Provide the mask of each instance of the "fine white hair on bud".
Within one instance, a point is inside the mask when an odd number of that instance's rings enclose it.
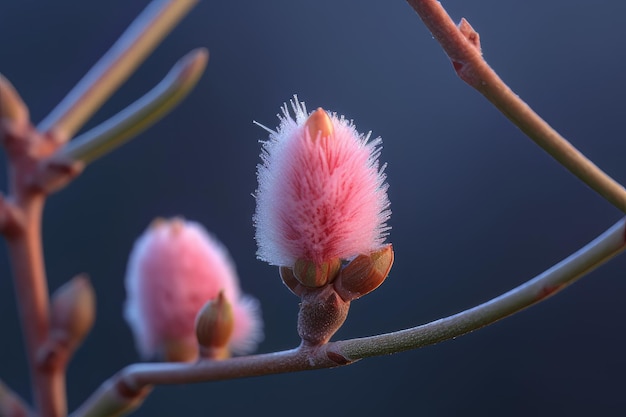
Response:
[[[359,134],[352,122],[320,108],[309,114],[304,104],[294,96],[291,105],[294,118],[285,103],[279,116],[280,124],[275,132],[270,130],[269,139],[263,143],[262,162],[258,167],[258,188],[255,194],[257,204],[254,219],[259,258],[273,265],[292,267],[300,260],[307,265],[333,265],[340,259],[349,259],[359,254],[372,252],[382,247],[389,228],[387,224],[390,214],[384,170],[379,164],[381,138],[369,140],[370,135]],[[310,273],[306,277],[309,282],[318,283],[329,281],[333,277]]]

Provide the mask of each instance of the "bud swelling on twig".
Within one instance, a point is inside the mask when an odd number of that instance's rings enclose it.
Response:
[[[25,149],[29,147],[29,143],[33,136],[31,134],[32,128],[30,124],[28,108],[18,93],[10,82],[0,73],[0,142],[10,159],[15,155],[24,153]]]
[[[87,275],[82,274],[77,276],[56,290],[51,298],[51,316],[50,329],[51,337],[74,349],[81,343],[92,327],[95,320],[95,293]]]
[[[25,125],[29,120],[29,112],[27,107],[11,83],[0,73],[0,120],[5,119],[20,126]]]
[[[234,316],[232,306],[225,297],[221,290],[216,298],[207,302],[197,314],[195,327],[197,340],[200,347],[200,356],[205,358],[218,359],[223,359],[229,356],[228,347],[234,328]]]
[[[348,263],[340,272],[334,286],[340,296],[346,301],[350,301],[361,297],[374,290],[379,287],[388,275],[394,260],[394,254],[391,243],[383,247],[381,250],[375,251],[367,255],[360,255]]]
[[[225,300],[232,306],[233,330],[228,342],[228,351],[235,353],[246,353],[253,350],[262,337],[260,313],[257,300],[241,294],[234,266],[224,247],[198,223],[178,218],[170,220],[156,219],[134,245],[128,264],[126,279],[127,299],[125,307],[125,317],[134,333],[137,347],[142,357],[147,358],[159,356],[171,361],[192,361],[198,357],[198,342],[196,338],[195,323],[197,314],[207,301],[215,300],[221,292]]]

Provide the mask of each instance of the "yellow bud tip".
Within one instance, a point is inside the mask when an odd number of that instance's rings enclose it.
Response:
[[[170,219],[166,219],[161,217],[158,217],[153,220],[148,227],[149,230],[155,231],[165,227],[168,228],[169,232],[175,236],[182,232],[185,227],[185,218],[178,216]]]
[[[320,107],[313,112],[305,122],[305,126],[308,130],[310,136],[312,140],[316,140],[318,138],[318,134],[321,138],[330,136],[333,132],[332,120],[329,116],[326,111]]]

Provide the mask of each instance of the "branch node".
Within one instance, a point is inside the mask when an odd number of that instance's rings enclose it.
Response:
[[[23,231],[25,227],[25,221],[23,213],[18,207],[8,200],[0,193],[0,233],[6,237],[12,237],[17,235]]]
[[[459,30],[468,41],[475,47],[478,52],[482,55],[480,40],[480,36],[479,35],[465,18],[462,18],[457,26]]]
[[[332,361],[336,363],[341,366],[351,364],[353,361],[340,354],[336,352],[330,351],[326,351],[326,356]]]
[[[32,141],[32,136],[33,128],[29,123],[21,124],[8,119],[0,119],[0,142],[5,149],[9,158],[14,158],[18,156],[27,153],[29,146]]]
[[[28,186],[34,191],[44,193],[48,195],[60,190],[81,174],[84,169],[85,165],[82,161],[75,161],[68,158],[64,158],[54,157],[41,161],[38,168],[30,179]]]
[[[46,372],[55,372],[64,368],[67,363],[69,357],[67,343],[63,338],[55,338],[47,341],[38,351],[35,366],[40,370]]]
[[[118,379],[117,377],[114,385],[116,393],[123,399],[128,401],[141,399],[147,395],[150,390],[150,387],[144,387],[138,388],[131,385],[134,385],[128,382],[123,373],[118,375]]]

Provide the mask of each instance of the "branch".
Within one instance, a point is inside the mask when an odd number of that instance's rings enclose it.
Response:
[[[40,158],[47,157],[56,145],[53,135],[43,136],[34,130],[28,119],[28,109],[17,92],[6,79],[0,78],[0,141],[6,151],[9,175],[9,195],[0,199],[0,231],[6,239],[12,268],[17,301],[25,344],[26,357],[30,366],[31,381],[35,407],[42,417],[60,417],[66,414],[65,375],[60,369],[51,370],[42,368],[39,363],[39,350],[47,341],[49,333],[49,301],[41,241],[41,217],[46,195],[30,185],[29,179],[35,169]]]
[[[88,163],[117,147],[153,124],[175,107],[191,90],[196,84],[205,69],[208,58],[208,51],[200,47],[181,58],[163,80],[154,88],[138,100],[111,118],[89,131],[77,137],[51,157],[50,161],[80,161],[84,163]]]
[[[344,358],[338,357],[327,349],[332,343],[315,348],[303,347],[274,353],[237,357],[225,360],[212,360],[206,359],[193,363],[147,363],[130,365],[108,380],[77,410],[69,417],[106,417],[122,415],[133,410],[145,396],[147,391],[152,385],[192,383],[212,381],[317,369],[329,368],[347,364]]]
[[[0,417],[28,417],[32,415],[32,410],[30,410],[21,398],[0,380]]]
[[[197,0],[154,0],[106,54],[42,123],[38,132],[30,123],[28,109],[13,87],[5,78],[0,76],[0,142],[6,150],[9,172],[9,192],[6,198],[0,198],[0,231],[6,239],[12,268],[17,301],[30,371],[35,413],[42,417],[62,417],[67,415],[65,373],[65,366],[71,355],[71,349],[57,349],[50,331],[50,305],[41,238],[41,217],[47,194],[57,190],[79,174],[84,165],[82,161],[52,160],[51,156],[64,144],[136,68]],[[170,104],[187,91],[183,89],[168,90],[168,102],[161,102],[162,108],[152,108],[145,118],[131,120],[147,126],[149,116],[154,116],[171,108]],[[191,68],[197,68],[201,53],[197,53]],[[187,67],[189,79],[200,76]],[[127,134],[132,134],[133,127],[126,125]]]
[[[485,303],[451,316],[405,330],[369,337],[333,342],[313,348],[302,346],[293,350],[234,358],[220,361],[202,360],[194,364],[178,363],[156,363],[136,364],[127,367],[107,381],[70,417],[102,417],[122,414],[131,410],[130,403],[134,408],[145,397],[147,389],[154,385],[191,383],[230,379],[333,367],[351,364],[362,358],[384,355],[428,346],[463,335],[491,324],[548,298],[618,254],[626,248],[626,218],[621,220],[597,238],[567,258],[531,280]]]
[[[626,213],[626,190],[619,184],[589,160],[538,115],[503,82],[482,57],[478,35],[464,18],[457,27],[440,3],[435,0],[407,0],[420,17],[451,60],[459,77],[482,94],[539,146],[571,172],[621,211]]]
[[[400,331],[382,335],[337,342],[336,346],[339,353],[350,360],[399,352],[423,347],[460,336],[489,325],[542,301],[555,294],[620,253],[626,248],[626,218],[624,218],[590,243],[551,268],[527,282],[489,301],[467,310],[423,325]]]
[[[25,191],[18,191],[18,199],[22,200],[19,205],[23,219],[22,228],[10,234],[5,235],[12,267],[16,295],[25,342],[26,354],[31,370],[31,382],[37,410],[45,417],[60,417],[66,414],[65,375],[59,370],[42,369],[39,365],[39,349],[46,344],[49,333],[49,301],[41,241],[41,216],[45,199],[43,195],[26,192],[26,195],[20,195]],[[19,172],[22,165],[11,163],[18,166],[12,170]]]
[[[91,116],[119,87],[135,70],[173,28],[199,0],[155,0],[140,14],[105,55],[101,58],[57,106],[37,127],[40,132],[54,132],[65,140],[69,140]]]

